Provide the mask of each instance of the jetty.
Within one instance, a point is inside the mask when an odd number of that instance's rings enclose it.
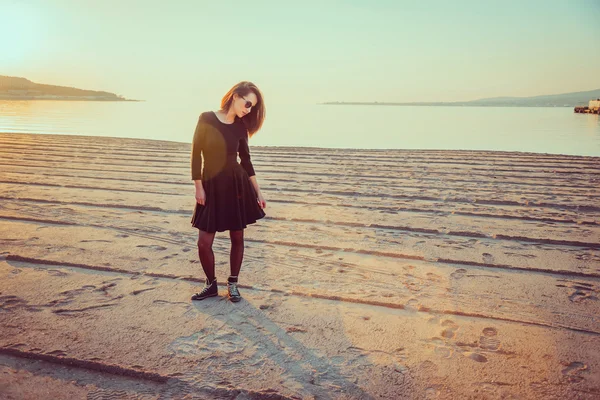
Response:
[[[598,98],[598,99],[590,101],[588,106],[578,106],[574,108],[574,112],[577,113],[596,114],[600,114],[600,98]]]

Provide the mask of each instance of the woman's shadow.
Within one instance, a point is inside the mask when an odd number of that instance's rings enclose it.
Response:
[[[289,393],[302,398],[332,399],[336,398],[373,399],[356,384],[356,378],[348,372],[345,373],[325,355],[320,355],[292,337],[288,331],[282,328],[261,310],[244,298],[239,303],[233,304],[225,297],[220,296],[193,303],[194,307],[189,313],[199,313],[205,315],[208,323],[205,327],[191,336],[180,338],[173,344],[175,352],[202,357],[201,369],[205,378],[212,368],[217,375],[224,377],[218,384],[235,386],[235,376],[242,376],[253,381],[264,380],[262,392],[274,394],[277,387],[285,387]]]

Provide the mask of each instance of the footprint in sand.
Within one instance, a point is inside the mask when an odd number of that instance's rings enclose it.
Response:
[[[473,352],[464,352],[463,355],[475,361],[483,363],[488,361],[486,357],[481,354]]]
[[[576,290],[569,296],[569,300],[572,302],[579,303],[587,299],[593,299],[591,298],[597,299],[588,292],[589,293],[584,292],[586,291]]]
[[[494,259],[494,258],[491,254],[487,253],[483,253],[482,256],[484,263],[493,263]]]
[[[449,358],[451,357],[453,353],[453,349],[448,347],[438,346],[437,345],[434,349],[434,353],[435,353],[441,357],[444,358]]]
[[[407,301],[404,307],[406,310],[411,311],[418,311],[419,301],[416,299],[412,298]]]
[[[162,251],[167,250],[167,248],[162,246],[154,245],[138,245],[135,247],[142,248],[146,248],[157,251]]]
[[[435,399],[439,397],[440,393],[436,388],[430,387],[425,390],[425,399],[429,400],[430,399]]]
[[[52,275],[53,276],[61,277],[66,276],[69,274],[67,273],[59,270],[51,269],[52,270],[47,270],[48,274]]]
[[[287,333],[291,333],[296,332],[300,333],[304,333],[308,332],[304,329],[293,326],[289,327],[287,327],[286,330]]]
[[[563,288],[568,288],[573,289],[569,296],[569,301],[576,303],[580,303],[587,300],[598,300],[598,296],[595,295],[600,292],[600,290],[596,289],[593,284],[589,283],[573,281],[565,280],[558,280],[567,284],[558,284],[555,286]]]
[[[127,400],[140,398],[136,394],[123,390],[96,389],[91,391],[87,394],[87,400],[116,400],[120,399]]]
[[[187,306],[190,304],[183,302],[176,302],[165,300],[159,299],[153,301],[153,304],[162,305],[180,305]]]
[[[141,289],[132,291],[131,294],[135,296],[146,291],[148,291],[156,289],[157,288],[147,288],[145,289]]]
[[[454,279],[459,279],[463,278],[467,270],[462,268],[454,271],[454,272],[450,274],[450,277]]]
[[[441,326],[445,328],[442,332],[441,336],[447,339],[451,339],[455,338],[456,334],[456,332],[459,328],[459,327],[454,321],[450,320],[444,320],[441,324]]]
[[[588,370],[588,366],[581,362],[571,362],[566,368],[562,370],[562,374],[566,376],[569,381],[574,383],[581,382],[584,378],[581,373]]]
[[[479,340],[479,348],[489,351],[495,351],[499,350],[500,346],[500,341],[497,337],[497,329],[492,327],[487,327],[483,329],[483,330]]]
[[[102,292],[107,295],[110,288],[117,286],[118,285],[114,282],[109,281],[105,281],[101,287],[93,290],[96,292]]]
[[[435,282],[439,282],[443,279],[442,278],[441,276],[434,273],[428,272],[426,275],[428,280],[431,281]]]
[[[444,328],[440,335],[442,337],[434,337],[428,340],[428,342],[434,344],[434,353],[444,358],[451,358],[454,352],[453,344],[449,342],[450,339],[454,339],[456,335],[456,331],[460,328],[454,321],[450,320],[444,320],[439,324]]]
[[[11,295],[8,295],[4,296],[0,296],[0,309],[4,310],[8,310],[12,309],[21,308],[26,306],[28,302],[27,301],[16,296]]]
[[[79,296],[99,291],[103,292],[104,296],[109,294],[105,291],[108,289],[108,286],[104,286],[99,289],[94,285],[85,285],[79,288],[63,291],[57,294],[61,297],[56,299],[52,300],[45,305],[47,307],[55,307],[64,306],[70,304]]]
[[[52,355],[62,357],[66,356],[66,353],[64,351],[60,350],[56,350],[52,351],[45,354]]]
[[[244,337],[233,332],[214,332],[211,330],[203,329],[189,336],[176,338],[168,347],[177,354],[183,355],[210,356],[214,358],[219,358],[228,355],[239,353],[243,351],[246,343]]]
[[[411,274],[407,274],[405,275],[406,279],[403,282],[404,286],[409,290],[413,291],[414,292],[420,292],[422,289],[422,284],[421,286],[422,281],[421,279]]]
[[[158,279],[156,278],[151,278],[141,283],[144,285],[158,285],[160,283]]]
[[[86,290],[87,289],[81,288],[77,288],[79,289],[75,289],[63,291],[58,294],[64,296],[68,297],[72,297],[80,294]]]

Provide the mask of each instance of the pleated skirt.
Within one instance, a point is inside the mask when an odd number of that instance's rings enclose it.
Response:
[[[241,165],[236,162],[229,165],[212,178],[203,180],[203,185],[206,195],[205,205],[196,204],[191,221],[192,226],[200,230],[211,233],[245,229],[250,224],[254,223],[265,216],[263,209],[258,204],[256,192],[250,181],[247,173]]]

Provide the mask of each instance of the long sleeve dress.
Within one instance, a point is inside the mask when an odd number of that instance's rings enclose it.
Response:
[[[248,143],[248,132],[243,122],[237,116],[233,123],[227,124],[220,121],[214,112],[203,112],[200,117],[194,135],[191,154],[191,170],[192,180],[202,180],[203,185],[206,195],[205,205],[196,204],[191,221],[192,226],[206,232],[221,232],[229,230],[241,230],[265,216],[264,212],[259,205],[256,192],[249,179],[255,172],[252,163]],[[238,154],[240,159],[238,164]]]

